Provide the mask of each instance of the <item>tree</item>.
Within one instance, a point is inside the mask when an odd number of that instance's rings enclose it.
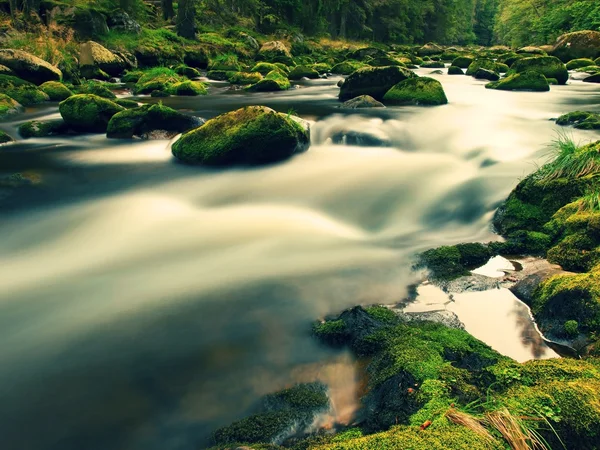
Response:
[[[185,38],[194,39],[196,31],[195,14],[195,0],[180,0],[177,16],[176,26],[178,35]]]
[[[175,15],[175,13],[173,7],[173,1],[171,0],[161,0],[161,4],[162,12],[164,20],[168,20],[172,19]]]

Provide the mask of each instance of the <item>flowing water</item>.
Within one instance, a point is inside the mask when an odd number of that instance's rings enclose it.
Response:
[[[600,109],[600,90],[580,82],[552,88],[551,93],[517,93],[489,91],[473,78],[439,75],[451,104],[433,108],[406,107],[359,111],[337,110],[337,78],[303,83],[300,88],[277,94],[247,94],[215,84],[209,97],[161,99],[165,104],[207,118],[243,105],[263,104],[313,121],[311,150],[283,163],[263,168],[210,170],[173,163],[168,141],[114,141],[99,135],[36,139],[0,148],[0,167],[4,175],[20,172],[32,184],[22,189],[0,189],[0,259],[0,433],[3,449],[38,449],[189,450],[203,448],[212,429],[247,414],[260,396],[298,381],[323,380],[332,386],[337,421],[350,421],[361,382],[353,358],[318,345],[310,336],[310,321],[359,303],[393,303],[401,300],[418,277],[410,268],[415,252],[443,244],[497,239],[488,225],[495,208],[525,174],[544,158],[546,143],[555,138],[558,129],[549,119],[576,109]],[[520,317],[487,315],[475,306],[467,322],[481,325],[501,320],[493,333],[514,333]],[[27,111],[27,117],[57,117],[56,106]],[[577,140],[599,139],[598,132],[573,132]],[[347,145],[358,139],[378,146]],[[14,134],[16,122],[1,125]]]

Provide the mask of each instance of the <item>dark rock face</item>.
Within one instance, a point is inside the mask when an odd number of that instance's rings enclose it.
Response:
[[[491,81],[496,81],[500,79],[499,75],[491,70],[483,69],[482,68],[477,70],[473,76],[477,79],[483,79]]]
[[[367,67],[357,70],[348,77],[340,88],[339,99],[345,101],[361,95],[369,95],[377,100],[381,101],[388,90],[400,82],[410,78],[417,78],[416,74],[408,69],[396,66],[389,66],[387,67],[375,68]]]
[[[596,74],[587,77],[582,80],[584,82],[596,83],[600,83],[600,74]]]
[[[112,30],[116,30],[125,32],[138,34],[141,32],[141,28],[140,24],[131,18],[126,12],[122,11],[116,11],[108,18],[107,23],[108,27]]]

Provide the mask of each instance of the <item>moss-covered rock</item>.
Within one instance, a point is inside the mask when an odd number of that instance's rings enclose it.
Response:
[[[444,49],[440,46],[434,43],[427,43],[421,47],[417,50],[417,54],[420,56],[424,56],[439,55],[443,53]]]
[[[527,71],[522,73],[514,73],[498,81],[494,81],[486,85],[486,88],[500,90],[523,91],[545,92],[550,90],[549,83],[544,75],[536,71]]]
[[[49,100],[49,96],[33,84],[29,82],[16,77],[4,75],[0,75],[0,92],[12,98],[24,106],[29,106],[47,101]]]
[[[600,83],[600,73],[596,73],[598,74],[591,75],[587,77],[582,80],[583,82],[594,83]]]
[[[236,72],[229,76],[228,80],[231,84],[242,85],[254,84],[257,83],[263,79],[263,76],[258,72]]]
[[[441,68],[439,69],[445,68],[445,64],[443,62],[439,61],[426,61],[421,64],[422,69],[423,68]]]
[[[291,54],[288,48],[283,42],[279,41],[270,41],[263,44],[258,52],[257,59],[265,61],[274,63],[279,62],[285,64],[289,66],[293,66],[294,62]]]
[[[192,68],[205,69],[207,68],[210,61],[209,54],[205,48],[200,46],[193,46],[189,47],[184,47],[184,63]]]
[[[547,78],[555,78],[559,84],[563,85],[567,82],[569,75],[566,67],[558,58],[551,56],[541,56],[537,57],[531,57],[520,59],[514,62],[510,69],[512,73],[523,73],[529,71],[539,72]]]
[[[208,121],[202,126],[183,135],[172,147],[173,154],[177,159],[190,164],[198,164],[216,166],[268,164],[286,159],[298,152],[306,150],[309,144],[309,136],[308,131],[291,117],[262,106],[251,106],[221,115]]]
[[[580,59],[575,59],[570,61],[566,64],[566,68],[569,70],[573,70],[585,67],[591,66],[595,66],[595,65],[594,61],[588,58],[578,58]]]
[[[462,69],[460,67],[452,65],[448,69],[448,75],[464,75],[464,73]]]
[[[51,101],[62,101],[74,94],[74,93],[63,84],[59,82],[55,81],[44,82],[39,89],[46,93]]]
[[[332,65],[325,63],[317,63],[312,65],[312,69],[316,70],[320,75],[323,75],[331,72]]]
[[[496,81],[500,79],[500,76],[495,72],[491,70],[480,68],[473,75],[474,78],[492,81]]]
[[[557,41],[551,53],[565,62],[581,58],[588,58],[593,59],[600,56],[600,32],[596,31],[585,30],[565,34],[560,36]]]
[[[137,108],[140,105],[136,101],[128,99],[118,99],[120,98],[113,100],[116,104],[123,107],[127,109]]]
[[[88,78],[94,78],[94,74],[100,71],[114,77],[120,76],[125,70],[133,68],[131,64],[125,59],[112,52],[96,42],[89,41],[84,43],[80,44],[79,61],[80,70],[83,77]]]
[[[362,95],[349,100],[348,100],[338,107],[343,108],[352,109],[365,108],[385,108],[385,106],[380,102],[376,100],[372,97],[367,95]]]
[[[9,143],[14,141],[14,139],[4,131],[0,130],[0,144],[4,144]]]
[[[369,60],[368,64],[373,67],[397,66],[405,66],[405,63],[398,60],[392,57],[388,56],[384,56],[375,58]]]
[[[91,81],[91,80],[74,87],[77,94],[90,94],[98,96],[104,98],[113,100],[117,98],[115,94],[109,89],[107,84],[97,81]]]
[[[196,117],[187,115],[160,104],[144,105],[140,107],[124,110],[114,115],[110,120],[107,127],[107,137],[123,139],[137,137],[147,138],[148,136],[155,135],[155,131],[163,131],[165,137],[169,138],[198,126],[202,124],[202,120]]]
[[[535,55],[546,56],[547,54],[544,50],[538,47],[532,46],[528,46],[517,49],[516,53],[519,54]]]
[[[281,70],[279,66],[275,64],[266,62],[259,62],[253,66],[251,70],[251,72],[257,72],[264,76],[268,74],[269,72],[274,71]]]
[[[21,50],[9,49],[0,49],[0,64],[9,68],[20,78],[35,84],[41,84],[47,81],[60,81],[62,78],[62,72],[57,68],[45,61],[35,56]]]
[[[134,94],[149,94],[155,90],[168,92],[173,85],[186,81],[185,78],[177,74],[171,69],[159,67],[145,71],[143,75],[138,80],[134,88]]]
[[[347,60],[334,65],[331,69],[331,72],[335,74],[344,75],[349,75],[353,73],[359,69],[366,66],[365,64],[357,61]]]
[[[57,119],[55,120],[40,121],[34,120],[21,124],[18,129],[20,136],[26,139],[36,137],[45,137],[65,134],[69,132],[69,126],[61,119]]]
[[[209,66],[210,71],[223,71],[238,72],[242,70],[242,66],[239,61],[237,55],[233,54],[223,54],[225,55],[220,55],[210,61]]]
[[[252,85],[246,88],[248,91],[261,92],[273,92],[285,90],[289,89],[291,85],[287,77],[279,70],[275,70],[268,73],[263,79]]]
[[[469,270],[485,264],[492,255],[492,252],[488,246],[480,243],[467,243],[451,246],[444,246],[434,249],[427,250],[419,255],[415,268],[427,268],[430,272],[431,278],[437,280],[451,280],[461,276],[470,274]]]
[[[7,95],[0,92],[0,121],[10,116],[20,112],[24,109],[18,102]]]
[[[184,64],[182,64],[177,66],[172,70],[174,70],[176,74],[189,78],[198,78],[202,75],[201,74],[198,70],[192,67],[190,67]]]
[[[120,112],[126,109],[109,100],[92,94],[79,94],[68,98],[59,104],[59,111],[63,119],[69,127],[79,131],[96,132],[105,132],[111,117]]]
[[[472,76],[480,69],[484,69],[489,70],[495,72],[499,72],[496,62],[494,60],[485,58],[477,58],[468,66],[466,74]]]
[[[581,111],[575,111],[560,116],[556,121],[556,125],[567,126],[573,126],[578,129],[589,130],[600,129],[600,114],[595,113],[591,112]]]
[[[7,75],[14,76],[16,75],[12,70],[5,66],[0,64],[0,75]]]
[[[448,101],[442,86],[440,82],[434,79],[426,77],[420,77],[407,79],[395,85],[384,95],[383,100],[386,104],[401,105],[423,105],[430,106],[447,104]]]
[[[472,57],[468,56],[459,56],[452,61],[451,66],[454,66],[463,69],[467,69],[473,61],[474,60]]]
[[[314,79],[319,78],[319,73],[314,69],[310,67],[304,66],[297,66],[292,69],[288,75],[288,80],[299,80],[303,78]]]
[[[144,72],[140,70],[135,70],[133,71],[128,71],[124,74],[122,75],[121,80],[124,83],[137,83],[139,80],[144,74]]]
[[[172,95],[186,96],[190,96],[207,95],[208,93],[206,86],[203,82],[197,81],[192,81],[189,80],[171,85],[167,92]]]
[[[417,77],[415,73],[405,68],[396,66],[388,66],[390,67],[376,68],[366,67],[358,70],[351,74],[340,88],[339,99],[343,101],[362,95],[369,95],[378,100],[382,100],[385,94],[394,86],[404,80]]]

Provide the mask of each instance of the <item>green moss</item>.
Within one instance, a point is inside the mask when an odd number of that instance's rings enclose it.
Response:
[[[193,164],[218,165],[245,164],[264,164],[283,160],[298,151],[304,150],[308,145],[308,133],[292,119],[285,115],[274,111],[269,108],[257,106],[252,106],[227,113],[210,120],[203,126],[186,134],[174,144],[172,148],[174,156],[182,161]]]
[[[136,71],[128,71],[121,77],[121,81],[125,83],[137,83],[139,80],[144,74],[144,72],[139,70],[134,70]]]
[[[383,324],[394,324],[399,323],[399,319],[396,313],[395,313],[390,309],[384,306],[371,306],[364,308],[367,314],[379,322]]]
[[[384,103],[399,105],[423,105],[430,106],[447,104],[448,101],[442,86],[440,82],[435,79],[424,77],[406,79],[395,85],[384,95],[383,99]]]
[[[0,144],[4,144],[9,142],[13,142],[15,140],[5,132],[1,130],[0,131]]]
[[[443,62],[439,61],[426,61],[421,64],[422,69],[423,68],[445,68],[445,64]]]
[[[466,74],[471,76],[475,74],[479,69],[484,69],[489,70],[493,72],[499,72],[499,67],[495,61],[491,59],[483,58],[477,58],[468,66]]]
[[[15,100],[5,94],[0,93],[0,121],[8,116],[15,114],[21,109],[21,105]]]
[[[115,98],[114,103],[127,109],[130,109],[139,107],[139,105],[137,101],[126,99],[116,99]]]
[[[148,94],[156,90],[168,92],[172,86],[178,83],[185,81],[185,78],[179,75],[174,71],[170,69],[162,67],[158,67],[144,72],[137,82],[134,88],[134,94]]]
[[[316,71],[320,74],[322,75],[331,72],[331,65],[326,63],[316,63],[311,66],[312,69]]]
[[[569,320],[564,323],[564,328],[565,334],[571,337],[576,337],[579,333],[579,325],[577,321],[575,320]]]
[[[257,72],[264,76],[265,75],[266,75],[270,72],[276,70],[281,70],[276,64],[265,62],[258,62],[258,63],[254,65],[250,71],[253,72]]]
[[[453,65],[448,68],[448,75],[464,75],[464,73],[462,69],[460,67],[456,66]]]
[[[535,71],[527,71],[522,73],[515,73],[508,75],[506,78],[486,84],[486,88],[500,90],[509,90],[545,92],[550,90],[548,81],[543,74]]]
[[[563,126],[570,125],[574,126],[574,128],[587,130],[592,129],[600,129],[600,114],[584,111],[575,111],[560,116],[556,121],[556,124]]]
[[[74,94],[73,92],[60,82],[53,81],[44,82],[40,87],[41,90],[46,93],[51,101],[62,101]]]
[[[322,341],[331,345],[339,345],[345,343],[347,336],[347,330],[344,321],[340,320],[331,320],[315,324],[313,327],[313,334]]]
[[[18,128],[19,133],[23,138],[44,137],[63,134],[68,132],[68,127],[62,119],[56,119],[58,120],[38,121],[36,120],[23,123]]]
[[[190,96],[207,95],[208,93],[207,89],[205,84],[199,81],[191,81],[187,80],[189,81],[185,81],[171,85],[168,90],[171,95]]]
[[[297,66],[292,69],[288,75],[288,79],[293,80],[299,80],[305,77],[311,79],[315,79],[319,78],[319,73],[314,69],[310,67],[306,66]]]
[[[176,74],[189,78],[197,78],[201,76],[201,73],[196,69],[183,64],[177,66],[172,70],[174,70]]]
[[[124,110],[124,108],[107,99],[91,94],[79,94],[68,98],[59,104],[59,111],[65,122],[72,128],[77,130],[93,132],[105,132],[109,121],[111,117],[119,112]]]
[[[464,275],[468,275],[469,271],[465,268],[461,262],[461,254],[459,250],[456,246],[443,246],[438,248],[425,251],[419,257],[419,261],[416,267],[427,267],[431,273],[431,277],[435,279],[453,279]]]
[[[199,125],[200,121],[196,118],[179,112],[173,109],[160,104],[146,105],[136,108],[124,110],[114,115],[110,120],[107,127],[107,137],[112,138],[131,138],[135,136],[141,136],[155,130],[167,131],[176,134],[186,131]]]
[[[345,75],[349,75],[361,68],[366,66],[366,64],[356,61],[348,60],[340,63],[336,64],[331,68],[331,72],[335,74]]]
[[[291,87],[290,83],[287,77],[278,69],[270,72],[261,80],[245,89],[249,91],[264,92],[287,90]]]
[[[530,57],[517,60],[511,67],[511,73],[522,73],[530,71],[538,72],[548,78],[554,78],[562,85],[566,84],[569,77],[568,72],[565,66],[558,58],[551,56],[538,56],[534,57]]]
[[[415,73],[405,68],[396,66],[390,66],[386,67],[365,67],[357,70],[348,77],[340,89],[339,98],[342,102],[361,95],[369,95],[377,100],[382,100],[384,96],[392,87],[405,80],[417,77]]]
[[[104,98],[113,100],[117,98],[115,94],[109,89],[105,83],[94,81],[87,81],[87,82],[75,87],[76,93],[81,94],[90,94],[98,96]]]
[[[566,64],[566,68],[569,70],[573,70],[589,66],[595,66],[595,62],[593,60],[586,58],[578,58],[580,59],[575,59],[570,61]]]
[[[48,95],[38,88],[38,87],[31,83],[12,76],[0,75],[0,92],[10,97],[19,103],[24,106],[29,106],[47,101],[49,100]]]
[[[216,57],[211,60],[209,64],[209,70],[227,71],[240,72],[242,68],[238,60],[238,56],[230,53],[231,54],[223,54]]]
[[[264,77],[258,72],[235,72],[233,75],[229,76],[228,81],[233,84],[245,85],[258,83]]]

